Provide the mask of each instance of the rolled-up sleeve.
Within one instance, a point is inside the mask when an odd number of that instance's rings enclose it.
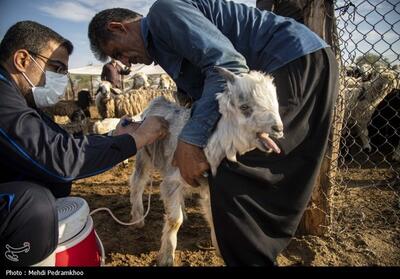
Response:
[[[235,49],[227,37],[193,5],[185,1],[169,0],[159,0],[152,6],[147,17],[151,34],[161,40],[165,46],[169,47],[171,51],[178,54],[200,69],[205,78],[201,98],[194,103],[191,117],[181,132],[179,138],[184,141],[201,147],[205,147],[214,127],[219,119],[220,115],[218,109],[218,104],[216,98],[216,93],[223,92],[225,85],[225,81],[217,73],[214,69],[214,65],[226,68],[235,73],[239,73],[248,72],[245,58],[238,52]]]

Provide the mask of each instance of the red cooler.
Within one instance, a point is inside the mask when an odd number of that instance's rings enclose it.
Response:
[[[89,215],[89,208],[87,203],[84,199],[77,197],[67,197],[65,198],[57,199],[56,203],[58,212],[59,226],[59,243],[55,252],[56,253],[55,266],[101,266],[101,256],[99,248],[100,240],[96,237],[92,219]]]

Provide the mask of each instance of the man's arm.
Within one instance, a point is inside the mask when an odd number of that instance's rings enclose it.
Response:
[[[152,36],[160,40],[173,51],[181,55],[191,63],[200,68],[205,77],[204,86],[201,98],[194,103],[192,111],[192,116],[183,129],[179,137],[183,141],[201,147],[205,147],[213,129],[220,116],[218,109],[218,104],[215,98],[216,93],[224,91],[225,81],[213,69],[214,66],[224,67],[236,73],[248,72],[248,68],[244,57],[235,50],[231,42],[221,33],[219,29],[198,10],[194,6],[183,1],[171,0],[160,0],[153,5],[149,13],[147,18]]]
[[[1,85],[0,110],[0,148],[1,160],[7,160],[23,173],[30,177],[49,182],[69,182],[75,179],[94,175],[104,171],[136,153],[135,140],[129,135],[122,135],[115,137],[94,136],[82,137],[75,137],[61,130],[55,123],[46,123],[38,112],[26,106],[19,94],[13,87]]]
[[[128,75],[131,71],[129,67],[122,68],[122,67],[118,65],[119,74],[122,75]]]

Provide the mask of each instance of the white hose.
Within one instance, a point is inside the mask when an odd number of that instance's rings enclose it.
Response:
[[[105,266],[105,250],[103,245],[96,231],[94,230],[95,235],[97,244],[98,244],[99,247],[100,245],[101,257],[101,262],[100,266]]]
[[[150,191],[148,195],[148,203],[146,212],[143,217],[142,217],[138,220],[136,220],[132,222],[127,223],[120,220],[115,216],[109,208],[104,207],[98,208],[90,212],[90,215],[101,211],[105,211],[109,213],[114,220],[121,225],[128,226],[130,226],[136,224],[145,219],[148,214],[150,210],[150,206],[152,191],[152,180],[154,179],[151,179]]]

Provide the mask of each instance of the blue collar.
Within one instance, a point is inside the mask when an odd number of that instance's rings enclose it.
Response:
[[[141,34],[143,38],[144,42],[145,48],[148,49],[148,36],[149,30],[147,22],[147,18],[145,17],[144,16],[141,20]]]
[[[148,23],[146,17],[143,17],[141,20],[141,33],[144,43],[145,48],[148,53],[152,58],[155,65],[158,65],[158,63],[154,58],[151,52],[149,44],[149,35],[150,35]]]

